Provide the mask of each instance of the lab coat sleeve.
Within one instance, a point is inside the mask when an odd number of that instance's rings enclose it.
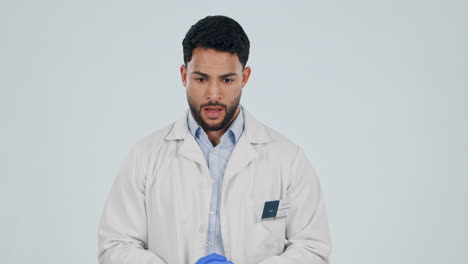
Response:
[[[147,242],[148,238],[147,229],[147,222],[144,189],[144,174],[145,168],[143,167],[138,149],[135,144],[122,163],[106,200],[100,221],[98,231],[98,241],[99,245],[98,254],[98,260],[100,264],[161,264],[165,263],[161,258],[151,251],[147,250]]]
[[[288,185],[287,198],[290,202],[290,206],[288,210],[286,229],[286,237],[288,240],[285,251],[280,255],[268,257],[258,264],[298,264],[302,263],[313,264],[328,264],[331,251],[331,242],[327,217],[322,189],[317,174],[302,149],[298,147],[296,157],[292,164],[290,178]]]

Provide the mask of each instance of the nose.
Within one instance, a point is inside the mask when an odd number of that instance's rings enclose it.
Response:
[[[219,86],[216,82],[212,82],[210,86],[209,87],[207,96],[207,100],[220,100],[221,98],[220,90],[221,90]]]

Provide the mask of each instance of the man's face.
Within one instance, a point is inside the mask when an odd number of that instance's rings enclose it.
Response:
[[[180,68],[183,85],[186,89],[188,103],[194,118],[201,127],[206,131],[215,131],[227,129],[230,124],[239,111],[239,105],[242,89],[246,84],[251,72],[250,67],[243,68],[238,58],[237,54],[198,47],[193,50],[191,61],[187,63],[187,67],[182,64]]]

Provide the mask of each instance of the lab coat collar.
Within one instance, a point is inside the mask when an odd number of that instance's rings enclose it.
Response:
[[[271,140],[271,138],[268,134],[264,125],[255,119],[253,115],[248,112],[245,107],[241,105],[244,113],[244,121],[245,123],[244,130],[232,152],[225,171],[224,180],[226,181],[255,159],[258,155],[252,144],[260,144],[265,143]],[[165,138],[167,140],[184,140],[178,152],[178,153],[198,163],[208,171],[208,170],[205,158],[195,139],[188,128],[187,117],[189,110],[187,109],[182,117],[174,123],[171,129]]]

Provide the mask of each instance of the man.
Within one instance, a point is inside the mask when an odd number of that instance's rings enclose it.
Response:
[[[317,264],[328,263],[331,250],[329,231],[322,190],[316,173],[301,148],[271,128],[256,120],[240,102],[241,93],[249,78],[251,70],[246,64],[249,53],[249,39],[240,25],[232,19],[224,16],[208,16],[191,27],[183,41],[184,63],[180,68],[182,82],[186,89],[189,108],[179,120],[139,140],[134,145],[120,168],[105,205],[99,227],[99,264],[129,264],[196,263],[273,264],[300,263]]]

